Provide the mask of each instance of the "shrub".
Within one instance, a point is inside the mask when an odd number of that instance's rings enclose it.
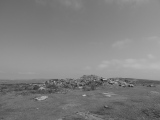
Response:
[[[81,88],[85,91],[89,91],[94,90],[97,88],[94,86],[84,86]]]
[[[90,87],[91,87],[91,90],[95,90],[96,88],[96,86],[92,84]]]
[[[45,86],[47,87],[45,88],[54,89],[58,89],[58,87],[54,84],[49,84]]]
[[[38,85],[34,85],[33,88],[33,90],[38,90],[40,87]]]

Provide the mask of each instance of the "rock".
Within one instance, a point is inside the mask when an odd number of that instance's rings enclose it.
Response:
[[[81,112],[76,113],[81,116],[87,120],[104,120],[101,118],[96,116],[96,115],[86,112],[88,113]]]
[[[147,85],[147,87],[155,87],[155,85],[154,85],[150,84],[152,85]]]
[[[106,95],[104,96],[111,97],[111,95],[110,95]]]
[[[46,88],[41,86],[39,89],[40,90],[45,90]]]
[[[81,96],[85,97],[88,95],[84,94]]]
[[[109,108],[109,106],[105,105],[104,104],[104,108]]]
[[[35,100],[40,101],[45,100],[49,97],[47,96],[43,96],[35,98]]]
[[[56,119],[59,120],[64,120],[62,118],[58,118],[60,119]]]
[[[134,87],[134,85],[132,84],[128,84],[128,87]]]
[[[111,92],[108,93],[101,93],[105,95],[103,96],[111,97],[113,95],[117,95]]]
[[[79,104],[71,103],[69,104],[67,104],[62,107],[63,110],[70,109],[72,109],[74,107],[79,106]]]
[[[160,95],[160,93],[156,91],[152,91],[149,93],[153,94]]]

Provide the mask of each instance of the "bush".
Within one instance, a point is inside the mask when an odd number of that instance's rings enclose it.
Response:
[[[54,89],[58,89],[58,87],[54,84],[49,84],[45,86],[47,87],[45,88]]]
[[[38,85],[34,85],[33,88],[33,90],[38,90],[40,87]]]
[[[96,88],[97,87],[93,84],[90,85],[91,89],[91,90],[95,90]]]
[[[24,89],[22,87],[18,87],[13,90],[15,91],[23,91]]]
[[[85,91],[89,91],[94,90],[97,88],[94,86],[84,86],[81,88]]]

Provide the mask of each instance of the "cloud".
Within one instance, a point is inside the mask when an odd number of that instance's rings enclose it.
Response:
[[[105,0],[105,2],[110,2],[123,3],[134,3],[138,4],[150,1],[148,0]]]
[[[147,38],[150,40],[160,39],[159,38],[158,36],[157,36],[152,36]]]
[[[36,3],[42,5],[42,6],[46,6],[48,2],[48,0],[35,0]]]
[[[98,66],[99,69],[105,69],[109,68],[107,69],[114,68],[129,68],[133,69],[146,70],[160,70],[160,62],[151,60],[154,58],[156,57],[154,57],[150,54],[149,53],[148,58],[144,59],[132,59],[134,58],[119,60],[121,59],[115,59],[108,61],[104,61],[99,65]]]
[[[27,75],[34,75],[39,73],[31,72],[18,72],[18,74]]]
[[[125,39],[127,40],[117,41],[111,45],[113,46],[111,47],[118,48],[122,48],[132,42],[130,39]]]
[[[48,5],[53,6],[53,3],[54,5],[56,1],[57,2],[66,7],[71,8],[77,10],[81,9],[83,5],[82,2],[82,0],[35,0],[36,4],[41,4],[39,5],[46,6],[48,3]]]
[[[82,8],[82,1],[80,0],[59,0],[60,3],[67,7],[74,8],[72,9],[78,10]]]
[[[93,69],[89,66],[87,66],[83,68],[85,69],[83,70],[89,70]]]
[[[151,54],[149,54],[147,55],[149,59],[155,59],[156,57]]]
[[[111,63],[110,61],[103,61],[98,67],[98,68],[103,69],[108,67],[112,64]]]
[[[129,4],[130,7],[134,7],[148,3],[152,1],[152,2],[155,0],[103,0],[107,3],[116,3],[117,5],[124,6],[128,6]]]
[[[156,36],[150,36],[152,37],[148,37],[147,39],[152,42],[156,42],[160,44],[160,37]]]

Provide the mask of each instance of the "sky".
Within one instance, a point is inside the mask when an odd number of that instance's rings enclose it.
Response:
[[[160,80],[160,21],[160,0],[0,0],[0,79],[23,79],[54,78],[78,78],[84,75],[92,74],[107,78],[112,77],[129,77],[136,78]]]

